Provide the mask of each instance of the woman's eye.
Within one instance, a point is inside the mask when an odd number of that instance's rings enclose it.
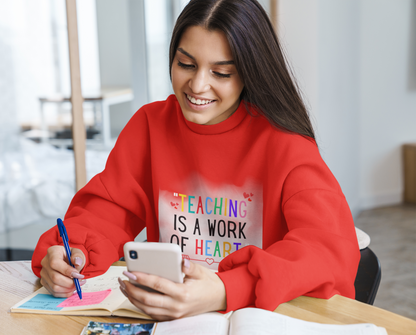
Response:
[[[192,64],[186,64],[179,61],[178,61],[177,65],[182,68],[185,69],[190,70],[195,68],[196,67]],[[212,72],[216,77],[221,78],[230,78],[231,76],[231,74],[226,74],[214,71]]]
[[[195,66],[191,64],[186,64],[178,61],[178,66],[183,68],[186,69],[191,69]]]
[[[217,72],[213,72],[215,76],[219,77],[220,78],[229,78],[232,76],[229,74],[225,74]]]

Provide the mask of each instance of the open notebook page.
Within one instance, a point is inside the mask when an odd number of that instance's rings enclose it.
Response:
[[[87,282],[81,288],[83,293],[103,291],[111,289],[111,293],[98,305],[77,306],[64,308],[69,311],[72,310],[90,309],[99,308],[103,308],[107,309],[111,311],[123,302],[126,298],[122,293],[119,288],[118,277],[123,277],[122,272],[127,269],[125,267],[111,266],[105,274],[93,278],[87,279]]]
[[[212,312],[214,313],[208,313],[167,322],[158,323],[154,335],[228,335],[229,322],[225,316],[219,313]]]
[[[318,323],[304,321],[268,311],[251,308],[247,308],[233,312],[229,335],[252,335],[256,334],[271,335],[324,335],[328,334],[335,335],[387,335],[386,330],[373,324],[337,325],[322,324]]]

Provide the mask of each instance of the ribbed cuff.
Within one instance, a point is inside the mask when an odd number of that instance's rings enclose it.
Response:
[[[254,306],[255,302],[255,287],[257,282],[256,277],[251,274],[248,270],[246,265],[242,265],[234,269],[222,272],[218,272],[217,274],[223,282],[225,286],[226,291],[227,307],[225,313],[239,309],[247,307]]]

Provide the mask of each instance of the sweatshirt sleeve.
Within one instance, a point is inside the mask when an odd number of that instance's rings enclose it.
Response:
[[[92,178],[90,182],[76,194],[72,200],[65,217],[64,221],[68,234],[70,247],[81,249],[86,257],[86,263],[82,272],[87,278],[104,273],[112,263],[123,256],[123,246],[125,242],[133,240],[149,221],[154,220],[152,206],[152,188],[148,177],[150,169],[148,130],[145,113],[140,111],[133,116],[120,135],[114,148],[108,158],[104,171]],[[41,266],[41,261],[46,254],[49,247],[53,245],[63,245],[57,227],[53,227],[40,237],[32,258],[32,268],[35,275],[40,276]]]
[[[272,311],[279,305],[302,295],[328,299],[336,293],[351,298],[355,298],[354,282],[360,258],[360,254],[353,221],[347,202],[335,179],[326,168],[304,165],[292,170],[285,180],[281,204],[275,204],[281,208],[288,231],[282,240],[276,242],[264,250],[253,246],[248,246],[231,254],[220,263],[218,274],[225,286],[227,297],[227,312],[249,306],[253,306]]]

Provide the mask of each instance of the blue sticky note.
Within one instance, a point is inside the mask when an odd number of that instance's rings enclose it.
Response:
[[[40,310],[59,311],[63,308],[61,307],[56,307],[62,302],[68,298],[57,298],[47,294],[39,294],[34,297],[18,307],[19,308],[23,309]]]

